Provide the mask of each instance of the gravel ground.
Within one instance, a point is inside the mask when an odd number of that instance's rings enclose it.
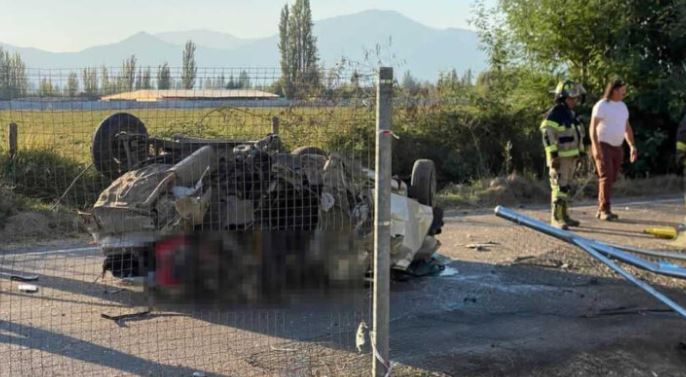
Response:
[[[686,376],[686,321],[665,310],[664,306],[571,246],[496,218],[491,210],[477,211],[448,211],[440,251],[452,260],[443,276],[392,282],[391,353],[395,376]],[[19,292],[19,282],[0,277],[0,376],[68,376],[95,375],[190,376],[331,376],[366,375],[372,357],[366,344],[360,354],[354,344],[359,321],[369,321],[369,290],[344,296],[302,297],[287,306],[218,308],[182,305],[156,307],[152,315],[116,322],[102,318],[100,314],[125,314],[144,308],[147,300],[139,287],[126,285],[111,278],[100,278],[101,260],[99,251],[82,242],[75,241],[0,249],[0,270],[39,274],[38,293]],[[606,224],[595,220],[593,207],[576,207],[572,213],[584,223],[577,231],[584,236],[643,247],[664,248],[675,246],[641,234],[645,226],[681,223],[684,205],[675,200],[615,205],[621,221]],[[681,303],[686,304],[683,282],[639,273]],[[545,220],[548,215],[545,208],[522,208],[523,213]],[[465,245],[474,243],[491,244],[477,251]]]

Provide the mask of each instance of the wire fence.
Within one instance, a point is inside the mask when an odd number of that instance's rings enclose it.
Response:
[[[0,124],[8,127],[0,138],[2,181],[0,200],[0,235],[6,242],[0,254],[0,376],[78,375],[231,376],[271,375],[278,376],[369,375],[371,356],[369,346],[359,342],[358,328],[371,320],[369,277],[373,236],[373,172],[376,76],[352,70],[338,69],[285,79],[278,69],[199,69],[191,74],[174,69],[156,71],[127,67],[73,70],[28,70],[0,100]]]
[[[73,375],[216,376],[364,376],[372,374],[373,349],[368,330],[375,328],[372,275],[375,222],[380,206],[374,197],[377,137],[393,138],[393,177],[391,181],[390,264],[393,271],[426,276],[440,271],[435,265],[414,263],[431,260],[440,244],[432,237],[440,231],[442,214],[434,202],[437,176],[433,157],[442,176],[458,177],[500,171],[508,176],[491,180],[475,200],[483,205],[516,203],[520,198],[548,201],[549,187],[512,174],[527,155],[544,154],[526,143],[511,143],[508,133],[498,137],[505,145],[493,142],[501,127],[474,122],[461,99],[435,96],[396,98],[393,103],[393,132],[378,132],[377,74],[345,67],[285,78],[280,69],[254,68],[200,69],[191,74],[180,69],[140,70],[124,67],[72,70],[25,70],[24,76],[0,82],[0,245],[0,377]],[[513,312],[510,304],[525,312],[602,315],[602,291],[580,292],[581,301],[568,300],[567,291],[615,277],[610,270],[569,244],[523,228],[475,214],[445,235],[446,256],[458,259],[461,277],[402,287],[393,298],[394,324],[391,358],[406,363],[393,370],[412,376],[414,366],[429,369],[416,374],[462,370],[450,363],[463,363],[468,372],[476,364],[474,346],[453,349],[454,332],[445,329],[445,311],[468,313],[458,332],[476,325],[469,317]],[[655,240],[644,233],[646,225],[682,232],[670,226],[680,214],[672,201],[638,208],[640,202],[617,207],[624,219],[633,214],[643,218],[614,224],[594,223],[592,209],[579,202],[595,181],[579,178],[572,213],[585,222],[578,230],[615,245],[632,240],[627,250],[643,259],[624,259],[628,271],[640,279],[666,287],[683,288],[673,280],[675,272],[683,275],[681,255],[674,264],[662,264],[675,255],[637,249],[655,247]],[[631,182],[625,196],[654,194],[683,183],[675,177],[655,177]],[[647,261],[672,274],[657,277],[636,266]],[[389,364],[386,345],[378,342],[376,364]],[[492,356],[495,335],[489,333],[481,350]],[[469,199],[468,187],[454,187],[455,201]],[[653,304],[652,297],[632,294],[630,303]],[[530,285],[540,284],[543,296],[532,295]],[[541,211],[526,210],[527,215],[548,220]],[[499,254],[474,254],[496,246]],[[529,352],[524,348],[516,350],[528,361]],[[375,373],[386,375],[383,365]]]

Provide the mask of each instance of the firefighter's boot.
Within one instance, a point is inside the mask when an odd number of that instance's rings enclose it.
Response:
[[[566,201],[562,203],[563,211],[563,222],[569,227],[576,227],[580,226],[580,222],[571,218],[568,213],[568,204]]]
[[[568,226],[564,220],[564,211],[563,202],[558,200],[558,201],[553,202],[551,210],[551,224],[552,226],[560,229],[567,230]]]

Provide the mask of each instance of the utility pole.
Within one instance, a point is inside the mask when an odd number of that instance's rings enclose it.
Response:
[[[371,334],[373,357],[373,377],[385,376],[390,366],[389,353],[389,322],[390,254],[391,189],[392,169],[391,156],[393,135],[391,131],[392,121],[393,68],[382,66],[379,70],[377,92],[376,137],[375,175],[374,260],[373,301],[373,326]]]

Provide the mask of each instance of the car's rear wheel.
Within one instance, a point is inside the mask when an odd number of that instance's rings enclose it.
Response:
[[[100,173],[109,178],[114,179],[125,173],[134,165],[148,157],[147,141],[146,140],[148,134],[143,122],[132,114],[126,113],[116,113],[103,120],[98,127],[93,137],[91,149],[92,160],[95,167]],[[131,135],[129,142],[125,142],[116,136],[125,133]]]
[[[412,170],[411,183],[409,190],[409,196],[424,205],[433,206],[435,198],[437,184],[436,179],[435,165],[433,161],[428,159],[420,159],[415,162]]]

